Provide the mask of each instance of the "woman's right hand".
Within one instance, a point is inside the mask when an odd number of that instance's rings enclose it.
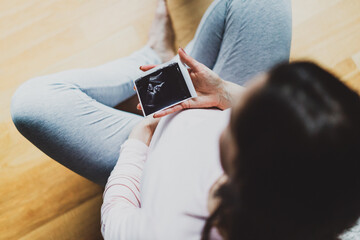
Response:
[[[189,73],[193,83],[198,96],[194,98],[189,99],[183,102],[158,112],[159,113],[154,114],[154,118],[161,117],[179,111],[183,109],[198,108],[211,108],[215,107],[223,110],[227,108],[231,107],[233,97],[230,93],[228,84],[235,85],[223,80],[213,71],[197,61],[187,54],[185,52],[182,48],[179,48],[178,52],[181,61],[186,64],[190,68]],[[146,71],[152,69],[155,65],[140,66],[140,70]],[[140,105],[138,105],[138,109],[141,109]],[[241,88],[238,84],[237,87]]]

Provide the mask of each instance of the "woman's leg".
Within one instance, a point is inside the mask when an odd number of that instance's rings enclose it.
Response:
[[[193,57],[218,73],[222,78],[242,85],[257,74],[266,71],[274,65],[280,62],[289,60],[291,37],[291,0],[215,0],[205,14],[200,24],[194,39],[189,46],[189,52]]]
[[[119,156],[120,145],[126,140],[132,128],[142,117],[137,115],[117,110],[112,107],[134,94],[132,80],[138,77],[140,73],[139,66],[147,64],[158,64],[162,62],[156,53],[149,46],[144,48],[128,57],[105,64],[95,68],[71,70],[32,79],[21,85],[12,98],[11,112],[14,123],[19,131],[31,142],[50,157],[83,176],[99,184],[104,185]]]
[[[131,129],[142,117],[113,109],[116,104],[124,100],[133,94],[131,80],[139,75],[138,65],[157,64],[162,63],[154,51],[147,47],[127,58],[121,59],[92,69],[72,70],[29,80],[18,89],[13,97],[11,109],[13,121],[20,132],[40,149],[54,159],[78,173],[100,184],[104,184],[118,157],[119,147],[127,137]],[[243,44],[237,49],[240,40],[247,37],[241,28],[243,23],[248,29],[251,25],[240,22],[240,4],[249,4],[246,1],[215,0],[204,16],[198,29],[195,38],[189,46],[191,55],[219,73],[225,79],[236,82],[241,83],[244,71],[248,66],[243,59],[252,58],[261,62],[263,53],[249,56],[242,54],[234,56],[228,53],[229,49],[236,52],[246,51],[247,46]],[[266,62],[272,64],[274,60],[268,60],[263,64],[257,64],[261,67],[249,67],[256,73],[265,68]],[[234,64],[227,66],[227,62],[232,62],[239,57],[238,65]],[[230,41],[231,36],[240,39],[234,43]],[[236,75],[236,79],[227,75]],[[287,45],[280,47],[286,49]],[[276,50],[272,54],[277,55]],[[282,59],[284,54],[280,54]],[[268,7],[273,10],[272,6]]]
[[[118,158],[121,144],[126,140],[133,127],[143,117],[112,108],[134,94],[132,80],[136,79],[142,73],[139,69],[139,65],[159,64],[170,59],[175,55],[172,48],[174,35],[165,0],[159,0],[155,16],[149,36],[149,40],[146,47],[126,58],[121,59],[90,69],[80,69],[72,70],[32,79],[21,85],[14,95],[12,101],[11,112],[14,123],[22,134],[42,151],[55,160],[83,176],[97,183],[104,185]]]
[[[212,70],[216,62],[222,41],[223,36],[225,27],[225,20],[227,12],[227,0],[214,0],[208,8],[203,16],[199,25],[196,32],[195,36],[191,42],[187,45],[185,49],[188,53],[190,55],[198,61],[202,63]]]

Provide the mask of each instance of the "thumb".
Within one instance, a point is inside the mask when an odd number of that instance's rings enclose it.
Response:
[[[183,48],[179,48],[178,51],[179,56],[181,61],[191,68],[194,71],[199,71],[200,69],[200,63],[186,53]]]

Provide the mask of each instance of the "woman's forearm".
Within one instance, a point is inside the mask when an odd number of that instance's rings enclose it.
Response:
[[[137,211],[141,206],[140,193],[140,181],[142,174],[142,169],[146,159],[147,155],[148,146],[142,142],[136,139],[129,139],[121,146],[120,156],[116,165],[109,178],[104,191],[103,198],[103,204],[101,208],[101,215],[102,233],[105,239],[128,239],[129,236],[134,236],[133,233],[129,233],[129,231],[125,231],[127,235],[119,234],[119,229],[125,229],[138,222],[140,218]]]
[[[140,187],[140,180],[142,176],[143,167],[147,158],[148,148],[153,134],[160,119],[145,118],[135,126],[129,136],[129,139],[122,144],[118,161],[115,167],[111,173],[105,188],[103,196],[103,204],[101,210],[101,228],[104,239],[114,239],[118,240],[123,239],[155,239],[155,237],[151,237],[153,233],[152,224],[145,212],[141,210]]]

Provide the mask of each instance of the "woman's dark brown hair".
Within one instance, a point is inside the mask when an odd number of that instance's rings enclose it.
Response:
[[[207,220],[203,230],[202,239],[209,239],[210,231],[214,226],[220,229],[226,239],[256,240],[273,239],[279,240],[300,239],[314,239],[321,240],[338,239],[339,235],[354,224],[360,215],[360,97],[331,74],[314,64],[306,62],[299,62],[288,64],[282,64],[271,70],[265,84],[249,98],[238,114],[230,120],[231,131],[237,145],[238,153],[233,166],[236,170],[236,174],[216,192],[222,202]]]

